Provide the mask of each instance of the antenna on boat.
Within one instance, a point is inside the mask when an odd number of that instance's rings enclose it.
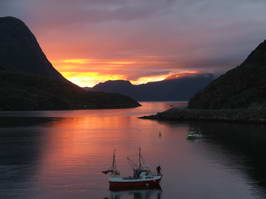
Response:
[[[132,168],[133,169],[137,169],[138,167],[138,166],[134,161],[129,158],[131,157],[127,157],[128,162],[129,164]]]

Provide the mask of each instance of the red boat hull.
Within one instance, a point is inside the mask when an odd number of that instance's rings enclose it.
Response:
[[[155,188],[160,188],[160,183],[161,179],[157,179],[159,180],[154,180],[142,182],[109,182],[109,186],[110,190],[123,190],[134,189],[138,189]]]

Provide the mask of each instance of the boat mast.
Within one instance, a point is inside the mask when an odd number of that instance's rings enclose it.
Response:
[[[116,169],[116,151],[114,148],[113,155],[112,168],[114,172]]]
[[[141,155],[141,147],[139,147],[139,169],[143,168],[142,167],[142,165],[141,158],[142,160]]]

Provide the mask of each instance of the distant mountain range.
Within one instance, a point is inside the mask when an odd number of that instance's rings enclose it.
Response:
[[[134,85],[127,81],[122,80],[108,81],[103,83],[99,83],[90,90],[101,91],[111,93],[118,93],[122,94],[127,95],[137,100],[144,101],[168,101],[172,100],[187,101],[197,92],[205,87],[214,79],[214,75],[210,74],[194,74],[178,78],[170,77],[162,81],[152,82],[145,84],[138,85]]]
[[[194,96],[189,103],[189,108],[194,109],[228,109],[251,108],[266,108],[266,41],[264,41],[253,51],[241,65],[227,72],[226,73],[210,83],[205,89]]]
[[[13,17],[0,17],[0,103],[0,110],[31,110],[64,109],[98,108],[117,108],[134,107],[139,106],[139,103],[129,97],[118,94],[109,94],[101,92],[88,92],[65,79],[50,63],[41,49],[35,37],[26,25],[18,19]]]
[[[264,41],[252,52],[242,64],[230,70],[211,82],[206,88],[199,92],[189,101],[188,108],[184,109],[176,108],[172,108],[163,112],[158,113],[154,115],[141,117],[144,119],[152,119],[166,121],[164,120],[175,121],[204,121],[210,123],[211,121],[236,122],[246,123],[266,124],[266,48],[266,41]]]

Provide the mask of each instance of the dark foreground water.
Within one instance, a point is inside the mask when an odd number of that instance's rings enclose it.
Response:
[[[106,198],[127,199],[173,199],[177,198],[196,199],[237,199],[266,198],[266,126],[255,125],[214,123],[183,123],[161,122],[137,119],[137,117],[157,112],[169,108],[171,103],[143,103],[142,107],[131,109],[105,110],[59,111],[25,112],[1,112],[0,116],[32,117],[36,118],[45,117],[55,117],[59,119],[43,121],[35,120],[1,119],[0,134],[0,198],[37,199],[102,199]],[[113,149],[117,148],[118,166],[124,175],[130,175],[131,171],[126,159],[127,156],[136,157],[138,146],[141,146],[146,162],[153,167],[160,164],[164,175],[161,186],[162,190],[140,190],[113,192],[108,190],[107,176],[103,175],[100,170],[110,167]],[[191,131],[201,131],[204,135],[203,139],[192,141],[186,140],[186,134]],[[181,102],[178,106],[184,106]]]

